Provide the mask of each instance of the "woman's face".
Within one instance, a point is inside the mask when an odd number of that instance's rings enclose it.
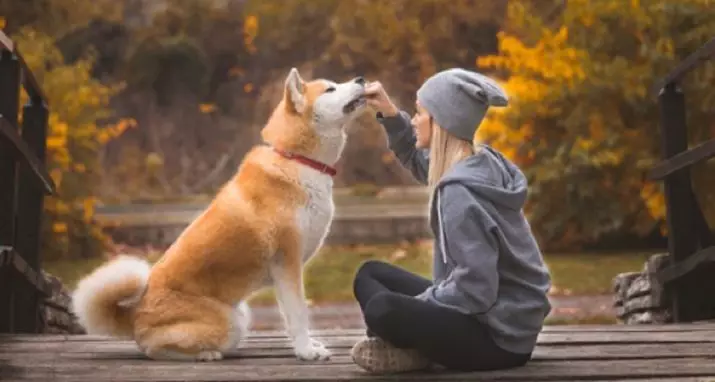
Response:
[[[416,137],[416,142],[415,147],[419,149],[429,148],[431,142],[432,132],[432,128],[431,117],[423,107],[418,103],[416,103],[416,112],[411,121]]]

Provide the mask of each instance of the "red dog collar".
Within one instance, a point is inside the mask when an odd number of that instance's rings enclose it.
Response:
[[[337,170],[333,167],[318,161],[312,159],[297,153],[289,152],[273,148],[277,153],[284,157],[288,159],[294,160],[301,163],[306,165],[318,171],[331,176],[336,176]]]

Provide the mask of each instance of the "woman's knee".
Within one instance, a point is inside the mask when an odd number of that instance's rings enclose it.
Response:
[[[374,330],[378,327],[384,327],[386,324],[394,314],[395,306],[391,292],[380,292],[373,296],[367,303],[365,307],[364,316],[366,325]]]
[[[384,267],[386,263],[376,260],[368,260],[360,265],[355,275],[353,282],[353,291],[355,296],[357,297],[359,286],[362,281],[366,279],[373,278],[376,273],[380,268]]]
[[[385,269],[387,267],[391,267],[392,265],[386,262],[378,260],[367,260],[360,265],[356,274],[356,278],[360,276],[364,277],[366,276],[373,275],[381,270]]]

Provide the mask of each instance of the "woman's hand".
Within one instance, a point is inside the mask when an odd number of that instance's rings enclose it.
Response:
[[[368,105],[372,107],[375,111],[380,113],[385,117],[390,117],[395,116],[399,113],[399,109],[393,103],[380,82],[376,81],[368,84],[365,89],[365,95]]]

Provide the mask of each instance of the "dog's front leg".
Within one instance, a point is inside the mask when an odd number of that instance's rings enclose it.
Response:
[[[271,272],[277,299],[288,333],[292,340],[292,346],[297,357],[302,360],[328,360],[332,353],[320,342],[312,338],[309,332],[309,311],[304,292],[300,251],[283,251],[282,256],[278,256],[271,266]]]

